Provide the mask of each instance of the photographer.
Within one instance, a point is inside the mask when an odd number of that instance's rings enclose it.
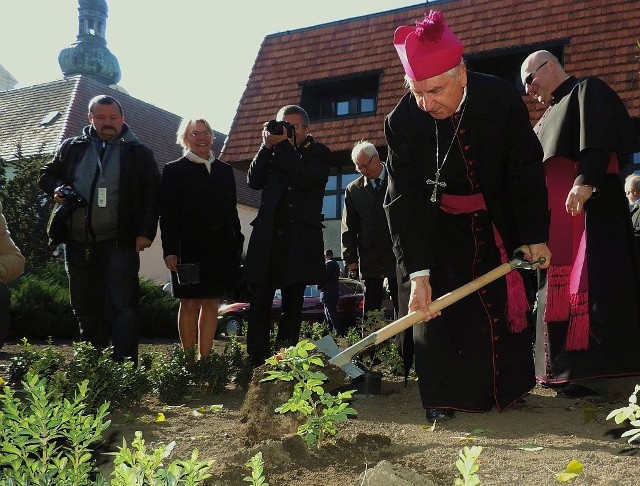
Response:
[[[3,345],[10,325],[10,297],[8,288],[5,284],[17,279],[23,272],[25,264],[25,258],[13,241],[8,230],[6,221],[2,211],[2,205],[0,202],[0,349]]]
[[[309,117],[305,110],[295,105],[287,105],[280,109],[275,120],[264,124],[262,132],[262,144],[250,166],[247,179],[250,188],[262,191],[261,205],[257,216],[252,223],[253,227],[244,264],[245,277],[251,293],[247,338],[247,350],[253,366],[260,366],[269,355],[270,318],[274,291],[280,287],[282,293],[282,311],[278,325],[277,346],[288,346],[298,343],[305,288],[307,284],[320,284],[324,279],[322,207],[330,163],[330,150],[324,145],[315,141],[309,133]]]
[[[40,171],[39,186],[60,205],[55,211],[49,230],[50,239],[55,243],[59,237],[65,244],[65,261],[69,279],[71,305],[78,320],[81,340],[90,342],[99,350],[113,344],[115,360],[131,359],[137,363],[140,322],[138,296],[139,252],[150,246],[156,233],[158,218],[156,203],[160,174],[151,150],[141,143],[126,124],[120,103],[110,96],[101,95],[93,98],[89,103],[88,119],[91,125],[85,127],[81,136],[63,140],[52,159]]]

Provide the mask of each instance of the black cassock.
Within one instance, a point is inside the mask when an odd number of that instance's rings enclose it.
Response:
[[[640,150],[640,142],[624,105],[615,92],[599,78],[591,77],[580,80],[570,76],[554,91],[554,104],[549,107],[535,128],[544,150],[544,162],[549,192],[551,214],[550,249],[553,255],[551,268],[541,273],[536,335],[536,377],[542,383],[557,384],[583,379],[640,374],[640,354],[637,349],[640,338],[640,274],[627,201],[618,169],[629,162],[629,154]],[[563,207],[573,183],[597,186],[597,192],[586,201],[583,214],[572,218]],[[581,242],[585,245],[584,257],[585,267],[581,269],[579,246]]]
[[[385,131],[389,145],[389,187],[386,204],[398,262],[405,274],[429,268],[433,299],[451,291],[493,269],[503,263],[495,236],[495,225],[509,256],[520,244],[545,242],[547,238],[546,191],[541,163],[542,151],[528,120],[528,113],[518,93],[496,78],[468,73],[468,96],[459,128],[459,113],[448,119],[437,121],[440,164],[452,140],[451,149],[439,177],[447,186],[438,186],[436,203],[429,201],[433,192],[436,166],[435,119],[418,108],[411,94],[406,95],[387,119]],[[507,282],[503,277],[442,311],[442,316],[413,327],[416,371],[418,375],[422,403],[425,408],[452,408],[467,411],[487,411],[495,405],[500,411],[528,392],[535,384],[532,345],[532,325],[517,333],[512,330],[507,319]],[[485,208],[454,214],[441,210],[442,193],[448,196],[476,196],[487,203]],[[522,274],[526,285],[532,282],[532,274]]]

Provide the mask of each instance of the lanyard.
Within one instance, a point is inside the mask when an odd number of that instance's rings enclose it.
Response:
[[[105,168],[106,165],[111,156],[115,146],[115,144],[111,143],[107,144],[106,141],[97,141],[96,147],[98,154],[98,162],[97,162],[100,173],[100,176],[103,182],[104,181],[103,168],[103,164]],[[104,163],[101,159],[100,153],[101,149],[99,144],[102,143],[102,149],[105,149],[102,158],[104,158]],[[108,149],[106,148],[108,144]]]

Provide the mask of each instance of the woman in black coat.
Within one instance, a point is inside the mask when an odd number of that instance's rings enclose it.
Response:
[[[177,132],[177,141],[185,150],[182,158],[166,164],[162,174],[160,197],[160,226],[165,264],[171,272],[173,295],[180,299],[178,326],[182,346],[185,351],[197,344],[200,357],[209,356],[216,333],[219,301],[220,297],[232,293],[238,274],[244,239],[241,230],[236,204],[236,188],[232,167],[216,158],[212,151],[213,131],[209,123],[203,119],[184,119]],[[189,283],[177,277],[178,264],[199,263],[198,283]]]

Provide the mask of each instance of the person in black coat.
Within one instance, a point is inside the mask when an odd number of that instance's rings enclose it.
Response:
[[[171,273],[173,295],[181,300],[178,315],[178,327],[182,347],[186,350],[197,345],[199,357],[204,357],[210,354],[217,327],[219,297],[232,294],[238,278],[244,239],[241,229],[237,210],[236,187],[232,167],[217,159],[212,151],[213,131],[206,119],[184,119],[177,130],[177,141],[185,150],[183,157],[164,166],[161,182],[161,197],[160,226],[165,264]],[[199,275],[189,282],[179,278],[177,273],[181,263],[199,265]]]
[[[385,203],[396,259],[404,277],[411,280],[409,311],[422,311],[430,322],[413,326],[415,361],[422,404],[429,422],[452,419],[456,410],[475,412],[489,411],[494,405],[500,411],[517,402],[535,386],[529,304],[523,276],[516,270],[439,312],[431,314],[428,305],[431,301],[463,285],[507,261],[518,247],[523,246],[529,260],[544,258],[544,267],[550,263],[551,254],[545,243],[548,238],[547,192],[541,162],[542,150],[530,123],[527,108],[515,86],[500,78],[469,72],[462,61],[463,44],[445,23],[442,13],[431,11],[417,26],[402,26],[395,30],[394,43],[405,71],[409,90],[385,120],[385,134],[388,144],[387,166],[389,178]]]
[[[346,186],[345,201],[341,224],[342,253],[344,262],[350,277],[358,279],[358,272],[364,281],[365,289],[364,313],[374,310],[381,309],[385,294],[384,281],[386,277],[396,315],[398,311],[398,287],[396,277],[396,263],[392,247],[391,238],[383,204],[387,186],[387,170],[381,161],[376,147],[368,141],[359,141],[352,150],[351,157],[358,172],[363,175]]]
[[[551,219],[549,245],[555,259],[547,271],[540,274],[535,353],[536,377],[541,383],[558,387],[558,393],[572,399],[605,392],[604,378],[640,374],[640,357],[637,344],[640,340],[640,274],[627,201],[620,175],[630,164],[630,154],[640,150],[640,138],[623,102],[614,90],[600,78],[591,75],[580,79],[568,75],[553,54],[544,50],[531,53],[521,65],[521,78],[528,94],[548,108],[534,128],[544,151],[543,161],[549,196]]]
[[[309,133],[309,117],[305,110],[296,105],[287,105],[280,109],[274,121],[263,124],[262,144],[250,166],[247,177],[249,188],[263,191],[258,215],[252,223],[253,227],[244,264],[244,276],[251,293],[247,338],[247,350],[253,366],[260,366],[269,355],[270,319],[274,291],[280,287],[282,294],[282,313],[278,324],[277,345],[289,346],[298,343],[305,288],[307,284],[319,284],[324,280],[322,205],[330,164],[330,149],[315,140]]]
[[[626,177],[624,187],[626,196],[629,202],[631,219],[634,232],[634,238],[638,252],[640,256],[640,177],[636,174],[632,174]]]
[[[326,249],[324,254],[325,256],[325,278],[321,285],[318,286],[321,291],[321,300],[324,307],[325,320],[329,329],[343,336],[346,330],[342,327],[342,323],[338,311],[340,268],[339,264],[334,259],[334,255],[332,249]]]

